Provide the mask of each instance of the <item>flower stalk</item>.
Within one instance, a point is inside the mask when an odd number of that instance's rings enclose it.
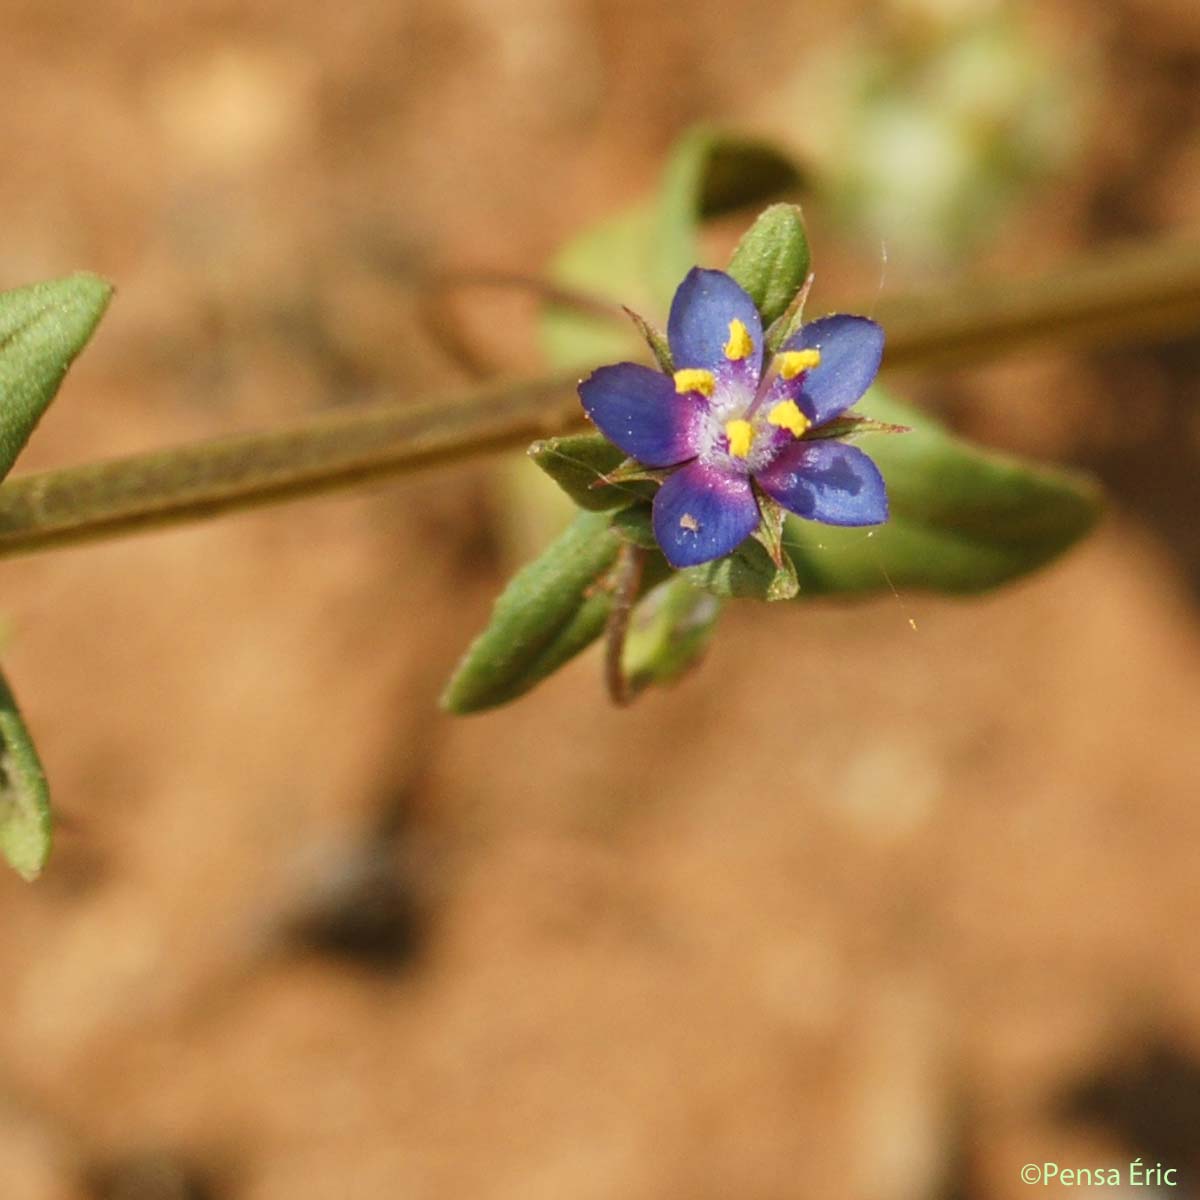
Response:
[[[627,542],[621,545],[610,577],[606,584],[611,591],[612,603],[605,629],[605,678],[607,690],[612,703],[617,706],[626,706],[632,703],[640,689],[626,673],[624,663],[626,639],[634,604],[641,589],[646,553],[642,548]]]

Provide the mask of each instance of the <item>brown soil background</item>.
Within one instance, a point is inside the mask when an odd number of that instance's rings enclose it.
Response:
[[[862,606],[732,610],[704,669],[626,714],[607,708],[590,655],[511,709],[463,721],[440,715],[435,696],[504,579],[502,503],[491,463],[180,530],[2,564],[7,666],[47,763],[63,825],[53,863],[36,887],[0,875],[0,1196],[7,1200],[261,1200],[479,1197],[485,1200],[760,1200],[827,1195],[902,1200],[1023,1196],[1022,1163],[1120,1167],[1138,1155],[1200,1182],[1200,808],[1198,341],[1141,351],[1039,356],[897,384],[988,442],[1098,469],[1114,492],[1110,517],[1090,543],[1044,574],[978,603],[906,595]],[[118,299],[21,463],[42,468],[217,434],[352,400],[426,394],[464,378],[419,329],[414,293],[381,268],[382,248],[408,262],[536,268],[572,230],[645,192],[674,136],[700,117],[781,133],[763,85],[879,16],[875,7],[563,0],[310,3],[7,0],[0,48],[1,284],[94,269],[119,283]],[[1050,0],[1027,11],[1090,97],[1071,164],[1033,190],[983,251],[988,269],[1026,273],[1120,237],[1194,223],[1200,194],[1200,10],[1186,2]],[[870,295],[879,272],[874,247],[832,244],[825,298]],[[480,298],[474,317],[494,341],[530,346],[528,312]],[[893,261],[889,290],[930,269]]]

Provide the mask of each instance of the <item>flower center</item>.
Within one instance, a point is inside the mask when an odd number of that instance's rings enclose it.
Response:
[[[676,394],[698,393],[710,402],[701,435],[700,458],[712,465],[739,473],[753,474],[765,468],[788,442],[787,434],[800,439],[812,424],[793,399],[778,400],[764,414],[760,410],[771,389],[772,374],[788,383],[820,364],[820,351],[814,348],[780,352],[774,359],[767,374],[756,385],[741,366],[754,352],[754,343],[746,324],[735,317],[728,324],[728,339],[722,349],[729,368],[683,368],[674,372],[673,378]]]
[[[789,399],[775,404],[767,414],[764,422],[760,419],[754,421],[741,417],[727,420],[722,424],[727,447],[727,452],[733,459],[748,460],[753,455],[756,460],[763,459],[765,451],[772,458],[779,448],[778,439],[773,433],[774,429],[784,430],[799,439],[812,424],[795,402]],[[754,464],[755,469],[761,469],[768,459]]]

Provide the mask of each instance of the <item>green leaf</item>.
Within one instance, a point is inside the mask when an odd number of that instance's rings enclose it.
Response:
[[[468,648],[440,699],[443,709],[464,715],[497,706],[519,697],[590,645],[603,632],[613,600],[605,584],[622,542],[607,513],[580,512],[565,532],[534,561],[515,575],[496,602],[488,626]],[[663,581],[670,573],[664,558],[655,552],[645,559],[639,595]]]
[[[602,477],[614,471],[625,461],[624,453],[598,434],[580,434],[545,439],[532,443],[527,452],[536,464],[560,486],[576,505],[590,511],[611,511],[651,498],[656,488],[654,484],[643,482],[616,482],[607,485],[600,482]]]
[[[769,325],[784,314],[807,280],[810,272],[810,254],[803,217],[799,205],[775,204],[764,210],[739,242],[729,262],[727,273],[746,290],[763,316],[764,325]]]
[[[697,590],[677,575],[655,588],[642,599],[633,612],[625,643],[622,662],[625,674],[635,689],[651,684],[661,684],[673,681],[697,664],[707,649],[720,614],[721,604],[716,597]]]
[[[497,601],[487,628],[469,647],[440,700],[444,709],[461,714],[488,709],[520,696],[591,643],[604,629],[611,601],[600,585],[615,560],[621,541],[609,526],[608,514],[580,513],[566,531],[534,561],[522,569],[511,581]]]
[[[0,478],[7,474],[57,391],[70,364],[90,338],[112,295],[112,285],[92,275],[81,274],[67,278],[0,292]]]
[[[666,312],[666,304],[656,297],[648,283],[647,265],[653,243],[654,213],[648,206],[638,206],[598,224],[569,242],[552,261],[549,274],[556,281],[624,305],[640,312]],[[640,339],[625,322],[609,321],[568,308],[546,304],[540,323],[540,334],[547,356],[554,365],[569,367],[583,362],[606,363],[632,358],[640,353]]]
[[[800,578],[800,599],[816,594],[866,594],[904,587],[952,593],[978,593],[1022,576],[1053,560],[1089,532],[1102,510],[1099,489],[1089,477],[979,448],[945,431],[935,420],[872,389],[860,404],[865,416],[911,427],[909,434],[863,434],[860,445],[877,463],[887,483],[891,513],[889,522],[872,530],[839,528],[791,519],[784,537]]]
[[[554,280],[655,317],[665,315],[678,284],[699,259],[698,232],[701,221],[775,198],[798,185],[802,176],[794,162],[769,144],[707,127],[695,127],[678,141],[669,158],[657,196],[596,225],[567,244],[550,266]],[[542,335],[549,358],[557,364],[616,361],[637,354],[639,340],[619,324],[549,305],[542,319]]]
[[[10,865],[28,882],[36,879],[46,862],[51,846],[52,822],[48,790],[43,770],[35,749],[6,681],[0,675],[0,850]]]

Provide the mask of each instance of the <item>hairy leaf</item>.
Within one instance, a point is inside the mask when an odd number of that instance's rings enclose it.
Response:
[[[7,474],[59,387],[70,364],[86,344],[104,312],[113,292],[109,284],[93,275],[81,274],[67,278],[0,292],[0,478]]]
[[[468,649],[441,697],[442,707],[462,715],[492,707],[518,697],[587,646],[602,632],[612,601],[601,585],[615,560],[621,541],[610,528],[608,514],[584,512],[535,560],[514,576],[494,606],[489,624]]]

